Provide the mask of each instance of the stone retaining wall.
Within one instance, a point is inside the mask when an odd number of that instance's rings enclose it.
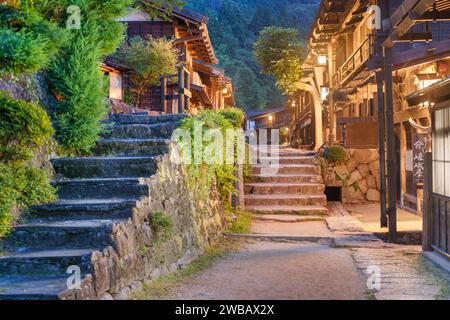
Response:
[[[92,255],[91,266],[91,274],[84,279],[80,290],[69,290],[61,295],[61,299],[101,299],[105,300],[118,299],[127,299],[133,291],[140,290],[145,282],[157,279],[161,276],[175,271],[181,266],[188,264],[212,244],[223,231],[226,223],[224,218],[223,207],[216,189],[211,190],[210,197],[199,201],[192,191],[188,186],[188,175],[184,166],[177,165],[170,161],[170,157],[166,155],[159,161],[157,174],[150,179],[151,191],[150,197],[143,199],[134,210],[132,219],[114,226],[111,234],[116,246],[106,248],[101,252],[97,252]],[[171,217],[174,233],[170,240],[164,242],[157,238],[150,224],[150,216],[156,212],[162,212]]]
[[[322,175],[324,182],[327,187],[342,187],[342,203],[353,204],[367,202],[380,202],[380,186],[379,163],[379,155],[377,149],[347,149],[347,159],[341,164],[330,163],[325,158],[319,157]]]

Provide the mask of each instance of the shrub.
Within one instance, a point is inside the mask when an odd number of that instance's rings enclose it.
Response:
[[[45,172],[26,163],[32,158],[35,151],[49,142],[53,133],[50,120],[44,110],[33,104],[20,100],[15,100],[3,92],[0,92],[0,205],[0,237],[5,235],[16,218],[12,212],[15,207],[24,209],[30,206],[53,200],[55,196],[55,191],[50,185],[48,176]]]
[[[226,120],[230,121],[233,127],[235,128],[239,128],[244,124],[245,118],[245,114],[243,110],[238,108],[231,107],[227,107],[227,108],[218,111]]]
[[[24,209],[30,206],[51,201],[55,199],[56,195],[54,188],[50,185],[48,176],[45,172],[34,167],[20,163],[10,164],[0,163],[0,195],[0,237],[5,235],[9,230],[12,223],[16,218],[13,214],[14,207],[19,207]]]
[[[150,224],[158,239],[158,240],[163,242],[166,241],[172,236],[173,232],[173,223],[171,218],[166,214],[162,212],[157,212],[153,213],[150,220]]]
[[[4,162],[19,161],[25,161],[31,158],[36,149],[46,144],[51,138],[53,131],[50,120],[44,110],[33,104],[20,100],[15,100],[3,92],[0,92],[0,125],[0,161]]]
[[[201,185],[205,186],[204,190],[200,191],[205,197],[211,190],[211,184],[216,183],[222,202],[229,207],[229,196],[236,193],[236,182],[238,181],[235,172],[235,165],[223,163],[221,164],[207,164],[201,161],[201,164],[195,164],[195,143],[185,144],[186,141],[178,141],[182,151],[191,148],[190,156],[191,154],[190,164],[188,168],[190,173],[191,183],[196,185],[196,190]],[[241,128],[241,121],[237,121],[243,118],[240,111],[236,109],[228,109],[219,111],[207,110],[202,112],[197,116],[182,120],[181,124],[181,128],[191,133],[193,142],[194,132],[196,124],[201,124],[203,133],[209,129],[216,129],[221,131],[223,137],[226,137],[226,129],[237,129]],[[203,146],[202,155],[204,150],[210,147],[209,143],[203,142],[202,145]],[[225,151],[226,143],[223,150],[214,150],[214,152],[222,152],[223,159],[225,159]]]
[[[173,40],[161,38],[156,39],[151,37],[144,39],[140,37],[135,37],[121,47],[118,54],[120,60],[135,71],[131,76],[132,87],[131,90],[135,94],[134,99],[135,104],[138,108],[141,102],[141,98],[145,92],[149,85],[159,85],[161,75],[168,74],[175,74],[177,70],[179,51],[175,46]]]
[[[53,23],[47,21],[33,9],[23,5],[19,8],[6,5],[0,5],[0,74],[30,74],[37,71],[42,68],[46,67],[51,59],[55,56],[65,39],[65,31],[59,28]]]
[[[344,162],[348,159],[348,155],[346,151],[343,147],[339,146],[331,146],[326,148],[323,154],[323,156],[327,161],[332,162],[338,164],[340,164]]]
[[[68,35],[69,39],[61,49],[61,53],[51,63],[46,74],[50,91],[53,92],[54,98],[49,107],[56,131],[56,138],[60,145],[63,152],[69,155],[84,154],[88,153],[95,144],[103,128],[100,122],[107,112],[106,95],[104,91],[104,78],[99,67],[105,56],[112,54],[124,39],[125,26],[116,20],[125,14],[127,8],[132,4],[132,0],[80,0],[75,3],[80,7],[81,17],[81,28],[69,30]],[[48,0],[39,5],[39,10],[49,19],[57,21],[59,27],[65,27],[67,16],[64,9],[73,4],[71,0]]]

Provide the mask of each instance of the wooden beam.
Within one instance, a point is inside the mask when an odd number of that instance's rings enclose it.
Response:
[[[392,39],[393,43],[406,42],[427,42],[432,41],[432,33],[430,32],[427,32],[423,33],[407,33],[400,37],[396,36],[392,36]]]
[[[394,124],[399,124],[405,122],[407,122],[410,118],[415,119],[427,118],[430,116],[428,108],[417,107],[413,107],[405,110],[399,111],[394,113]]]
[[[416,23],[430,22],[439,21],[450,21],[450,11],[446,11],[442,12],[432,12],[426,13],[422,15],[419,15],[415,13],[410,13],[409,15],[410,19]]]
[[[179,38],[174,41],[175,44],[187,42],[197,41],[200,40],[204,40],[205,38],[201,35],[193,35],[195,36],[190,36]]]

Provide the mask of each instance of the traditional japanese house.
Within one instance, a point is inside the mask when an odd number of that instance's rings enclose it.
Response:
[[[226,105],[234,105],[233,90],[231,79],[225,76],[223,71],[212,66],[218,63],[209,35],[207,26],[208,18],[186,9],[174,8],[166,20],[162,19],[151,19],[145,12],[133,12],[120,20],[128,24],[127,33],[128,39],[138,36],[142,38],[152,37],[156,38],[163,37],[174,39],[180,51],[180,61],[182,65],[176,74],[162,76],[161,86],[148,88],[142,98],[141,108],[153,113],[178,113],[188,111],[194,112],[199,109],[207,108],[218,109],[222,108]],[[121,73],[122,97],[130,94],[130,70]],[[106,67],[116,67],[110,64],[112,60],[108,59],[105,63]]]
[[[423,246],[427,256],[439,264],[443,263],[443,259],[447,259],[447,266],[450,262],[450,78],[438,82],[408,96],[407,100],[409,105],[422,107],[426,104],[432,115],[432,125],[421,125],[411,121],[411,125],[418,131],[417,137],[413,142],[415,179],[424,183],[424,213]],[[430,149],[428,144],[432,136],[432,152],[427,153]]]
[[[449,76],[450,56],[450,0],[354,0],[350,1],[336,0],[322,0],[311,34],[309,44],[309,55],[305,63],[305,81],[311,86],[303,91],[321,103],[321,112],[317,109],[309,108],[315,116],[314,126],[323,126],[322,135],[324,141],[333,144],[341,144],[348,148],[360,149],[381,147],[380,155],[384,158],[384,143],[378,144],[387,137],[388,147],[393,146],[387,167],[389,177],[394,177],[390,189],[395,188],[394,192],[396,204],[404,208],[420,214],[422,210],[422,186],[415,178],[413,145],[419,136],[415,124],[426,126],[431,124],[429,105],[426,101],[421,106],[410,106],[406,98],[411,94]],[[304,118],[297,119],[300,127],[307,125],[312,117],[305,112]],[[299,111],[308,107],[308,101],[299,104]],[[389,134],[389,129],[393,127],[393,135]],[[383,115],[379,118],[379,110]]]
[[[246,117],[246,126],[247,130],[255,130],[259,136],[261,130],[266,130],[267,136],[267,141],[270,145],[271,141],[271,130],[275,129],[279,130],[280,143],[287,143],[291,142],[292,135],[291,134],[289,125],[292,118],[291,112],[284,107],[279,107],[281,108],[252,111],[247,112]]]

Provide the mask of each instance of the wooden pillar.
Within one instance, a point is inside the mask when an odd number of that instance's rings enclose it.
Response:
[[[190,101],[190,97],[189,96],[185,94],[184,89],[186,89],[190,91],[191,86],[190,83],[190,73],[186,72],[184,72],[184,78],[185,76],[183,89],[184,99],[184,110],[189,110]]]
[[[165,114],[169,114],[168,104],[167,97],[167,92],[168,78],[166,77],[161,77],[161,94],[162,110],[163,110]],[[171,111],[170,112],[171,114]]]
[[[423,214],[423,222],[422,241],[423,251],[432,251],[433,233],[433,227],[434,223],[433,218],[432,191],[433,193],[433,181],[432,158],[432,152],[425,153],[425,162],[424,181]]]
[[[380,176],[380,224],[382,228],[388,227],[387,213],[386,208],[386,178],[385,139],[386,132],[385,119],[385,110],[383,88],[383,75],[381,72],[377,72],[376,76],[377,84],[377,91],[378,113],[378,123],[379,145],[379,152],[380,168],[379,172]]]
[[[391,48],[385,48],[384,74],[385,86],[385,101],[386,115],[387,137],[387,153],[388,155],[387,159],[388,165],[387,169],[388,179],[388,192],[389,196],[388,203],[388,217],[389,237],[389,241],[393,243],[397,241],[397,192],[396,165],[395,142],[394,122],[393,99],[393,82],[391,58]]]
[[[179,67],[178,74],[178,92],[178,109],[179,107],[178,113],[182,114],[183,113],[185,112],[185,99],[184,94],[185,80],[184,69],[183,67]]]
[[[336,139],[336,133],[337,135],[336,126],[337,128],[336,122],[336,118],[334,100],[334,86],[332,77],[334,73],[333,47],[332,40],[328,44],[328,68],[329,88],[329,92],[328,99],[330,115],[329,114],[330,127],[330,131],[328,139],[331,145]]]

